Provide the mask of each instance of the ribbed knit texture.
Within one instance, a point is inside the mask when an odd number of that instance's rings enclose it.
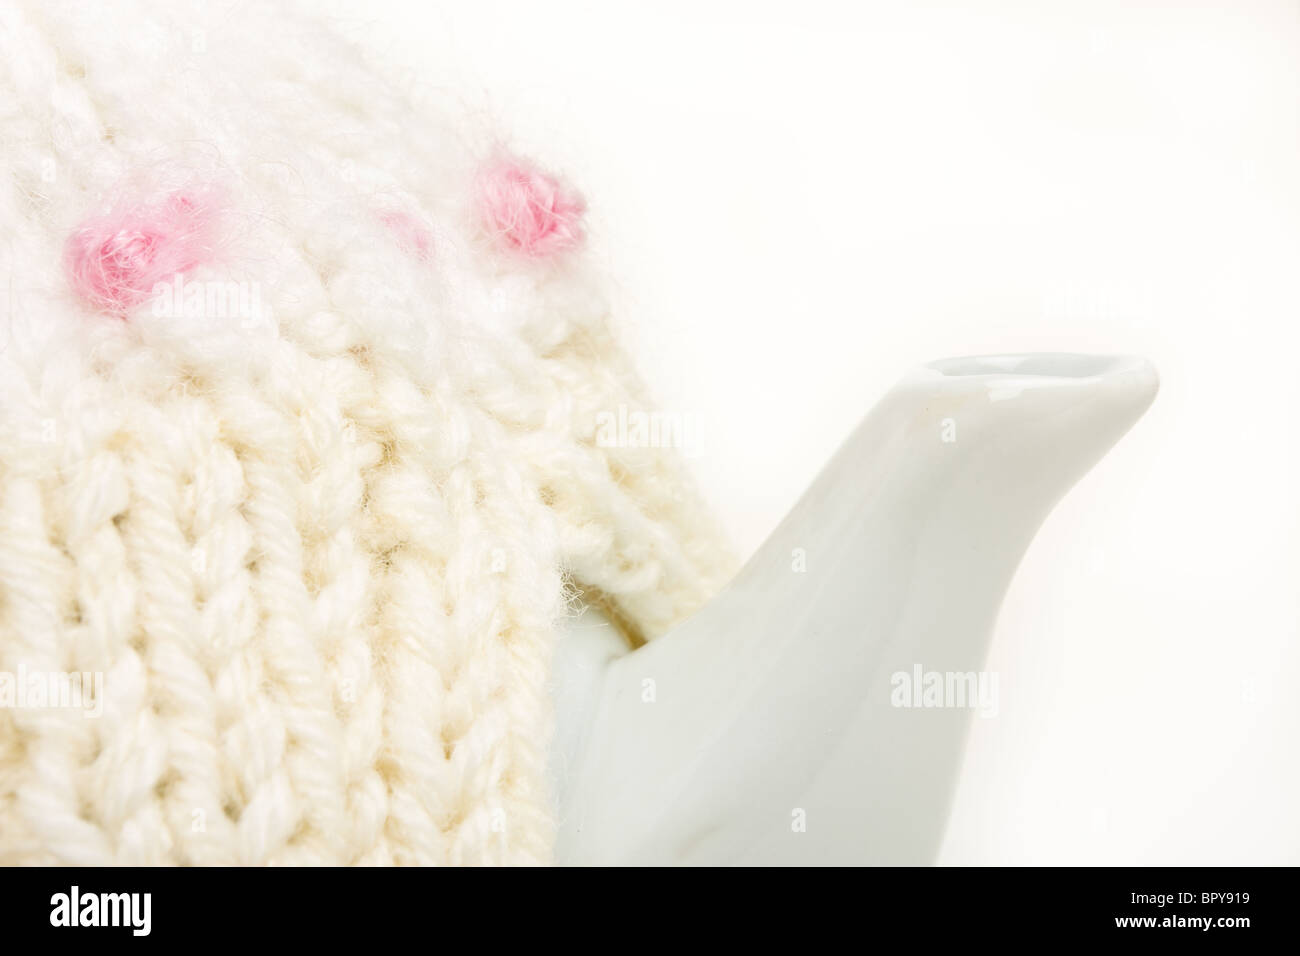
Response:
[[[474,176],[499,145],[440,103],[414,103],[366,67],[363,56],[306,18],[245,4],[115,2],[64,7],[43,1],[0,5],[0,131],[6,163],[0,189],[0,672],[102,672],[103,715],[91,718],[74,708],[0,708],[0,864],[459,864],[548,862],[553,828],[546,774],[549,660],[569,581],[603,595],[628,622],[652,638],[710,596],[732,568],[671,450],[598,447],[597,415],[649,405],[612,330],[598,276],[582,249],[539,262],[503,251],[473,213]],[[64,242],[80,221],[137,192],[196,181],[212,186],[224,209],[218,260],[185,276],[186,282],[227,281],[257,291],[263,316],[160,316],[147,302],[118,317],[77,298],[62,269]],[[427,249],[393,221],[428,229]]]

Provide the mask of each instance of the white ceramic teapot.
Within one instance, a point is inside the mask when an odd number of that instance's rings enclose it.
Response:
[[[926,864],[938,853],[971,713],[970,696],[986,692],[980,672],[1002,596],[1027,546],[1049,510],[1144,412],[1157,393],[1157,375],[1142,358],[1067,354],[1028,354],[938,361],[908,374],[864,420],[761,549],[718,597],[672,632],[633,652],[589,611],[570,625],[556,654],[555,687],[558,729],[551,765],[559,812],[558,861],[578,864]]]

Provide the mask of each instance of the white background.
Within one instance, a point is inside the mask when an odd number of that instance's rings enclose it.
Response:
[[[987,665],[1000,673],[1001,715],[975,723],[941,863],[1300,863],[1300,519],[1300,332],[1300,3],[1288,2],[1152,3],[647,3],[330,0],[345,27],[426,82],[460,88],[517,134],[513,145],[567,174],[590,198],[595,241],[619,282],[618,303],[663,408],[694,416],[703,434],[691,463],[740,550],[753,552],[867,408],[910,365],[949,355],[1046,350],[1144,353],[1164,380],[1154,408],[1049,517],[1009,591]]]

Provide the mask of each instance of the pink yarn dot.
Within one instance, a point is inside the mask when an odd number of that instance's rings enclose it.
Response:
[[[532,258],[546,258],[576,247],[584,238],[582,219],[586,206],[584,200],[554,177],[525,161],[515,157],[503,157],[493,161],[481,170],[478,179],[478,201],[485,226],[498,242],[507,248]]]
[[[97,309],[122,316],[152,296],[157,285],[189,271],[212,257],[212,209],[197,194],[175,193],[154,204],[139,204],[85,220],[72,232],[64,246],[64,263],[70,286],[77,295]]]
[[[422,261],[429,261],[433,254],[433,235],[425,225],[404,211],[396,210],[387,210],[380,215],[380,220],[390,231],[399,246]]]

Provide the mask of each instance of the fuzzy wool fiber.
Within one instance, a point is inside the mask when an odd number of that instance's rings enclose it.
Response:
[[[0,7],[0,224],[0,675],[103,675],[97,716],[72,706],[0,706],[0,864],[518,864],[550,862],[554,813],[547,780],[550,659],[560,624],[577,595],[597,596],[627,628],[651,639],[709,598],[732,565],[671,448],[603,447],[595,437],[601,413],[651,407],[612,324],[577,190],[543,163],[517,157],[479,115],[458,110],[453,96],[414,96],[312,16],[264,4],[116,1],[111,4],[8,0]]]

